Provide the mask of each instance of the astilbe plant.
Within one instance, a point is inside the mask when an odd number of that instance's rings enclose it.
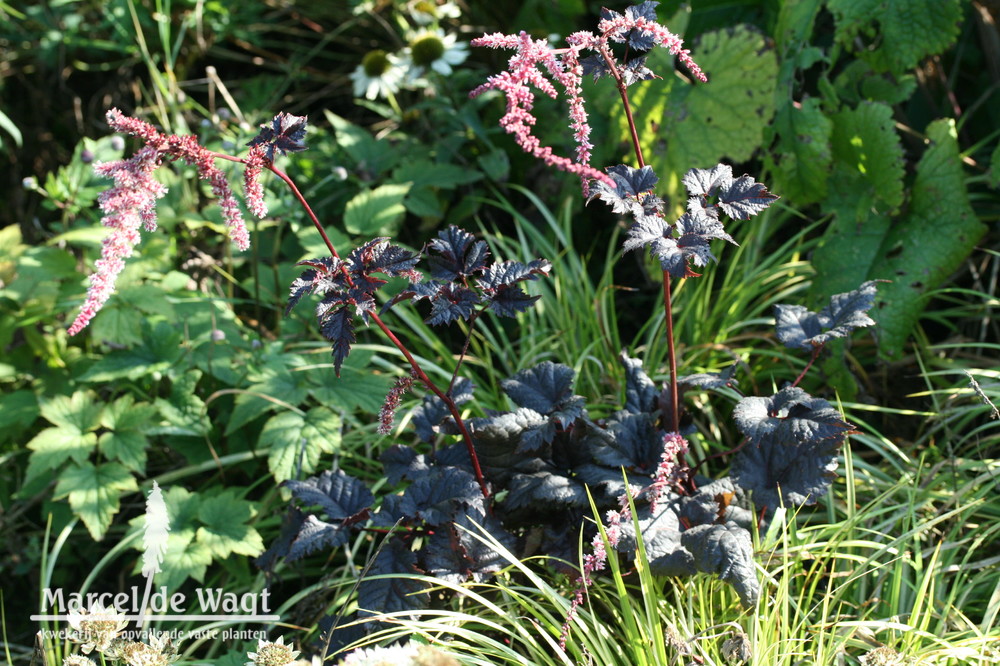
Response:
[[[662,269],[669,383],[657,387],[638,361],[623,352],[624,404],[605,419],[591,418],[584,397],[574,393],[574,370],[548,360],[500,382],[515,409],[464,418],[460,407],[474,401],[475,386],[460,375],[476,321],[486,314],[513,318],[537,301],[523,289],[526,282],[547,276],[553,266],[547,261],[494,261],[485,242],[454,226],[442,230],[418,253],[375,237],[341,258],[293,180],[274,165],[276,155],[305,149],[306,118],[281,113],[261,129],[244,158],[208,152],[189,137],[164,136],[143,122],[109,111],[111,127],[138,136],[145,144],[130,160],[97,167],[116,182],[100,202],[112,229],[85,305],[70,331],[79,332],[112,291],[114,278],[138,239],[138,226],[154,227],[156,199],[164,192],[150,174],[165,161],[184,160],[212,183],[238,247],[248,242],[232,193],[213,161],[220,159],[243,163],[247,205],[257,216],[266,214],[259,177],[267,169],[286,183],[326,242],[330,255],[301,262],[304,271],[291,285],[288,310],[305,298],[315,299],[318,329],[329,340],[337,373],[356,341],[356,323],[375,324],[404,357],[409,367],[392,388],[379,415],[379,431],[388,434],[404,394],[421,386],[426,395],[410,417],[417,442],[390,446],[381,457],[391,493],[378,500],[363,482],[340,470],[283,483],[293,497],[279,538],[257,562],[264,569],[346,544],[358,529],[386,535],[358,587],[358,615],[374,627],[381,612],[417,612],[431,602],[428,585],[412,574],[429,574],[455,583],[484,580],[505,565],[503,555],[475,536],[482,529],[513,553],[543,552],[572,562],[581,528],[592,534],[573,610],[582,601],[585,588],[610,557],[603,537],[587,524],[592,499],[605,518],[608,546],[634,558],[639,529],[653,573],[672,577],[708,572],[733,585],[743,605],[753,607],[761,595],[753,560],[751,527],[768,520],[779,505],[810,505],[826,492],[837,466],[837,451],[853,428],[829,403],[798,388],[802,376],[770,397],[741,396],[734,410],[734,422],[744,438],[732,452],[729,474],[714,480],[698,473],[706,461],[693,461],[681,422],[684,392],[726,389],[741,395],[733,368],[720,373],[678,376],[672,326],[672,281],[694,278],[714,260],[711,240],[735,241],[724,229],[724,218],[746,220],[766,209],[777,197],[750,176],[735,177],[728,165],[691,170],[681,179],[690,194],[684,214],[668,222],[663,200],[654,193],[659,179],[642,157],[628,96],[630,85],[657,77],[646,66],[646,54],[656,46],[669,49],[699,82],[708,80],[676,37],[656,21],[655,2],[645,2],[620,13],[604,9],[597,32],[576,32],[558,49],[526,35],[486,35],[472,44],[515,50],[508,67],[471,94],[500,90],[508,104],[501,124],[527,153],[581,178],[585,195],[632,219],[623,250],[647,250]],[[828,341],[874,323],[865,313],[874,303],[875,282],[867,282],[815,314],[799,306],[776,307],[777,336],[785,345],[812,351],[808,369]],[[382,316],[407,301],[427,302],[429,325],[466,322],[466,337],[446,386],[435,383]],[[590,165],[589,125],[580,83],[584,75],[614,80],[632,130],[636,164],[597,169]],[[532,134],[534,91],[558,97],[557,83],[568,99],[569,127],[577,144],[575,158],[558,157]],[[345,644],[355,637],[332,616],[323,623],[327,647]],[[389,299],[376,297],[389,277],[402,277],[410,283]]]

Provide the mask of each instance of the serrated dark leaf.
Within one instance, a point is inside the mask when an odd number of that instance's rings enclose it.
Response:
[[[641,51],[647,51],[651,49],[656,45],[655,36],[651,31],[635,29],[631,29],[628,33],[626,38],[629,48]],[[632,19],[642,18],[647,21],[655,23],[657,20],[655,8],[659,3],[652,0],[647,0],[639,4],[626,8],[625,15]]]
[[[716,194],[716,190],[725,190],[729,188],[733,180],[731,166],[723,164],[719,164],[709,169],[703,169],[695,168],[688,171],[682,179],[682,183],[692,196],[707,198]]]
[[[631,58],[621,67],[620,72],[622,79],[626,86],[630,86],[638,82],[649,80],[658,77],[646,65],[647,55],[640,56]]]
[[[498,550],[481,540],[483,529],[508,549],[516,547],[516,539],[504,529],[497,519],[488,515],[478,506],[459,513],[454,522],[439,529],[429,538],[424,557],[424,565],[427,571],[437,577],[456,583],[466,582],[470,578],[479,583],[509,563]]]
[[[626,353],[622,352],[619,357],[624,365],[626,373],[625,400],[625,410],[634,414],[653,411],[655,409],[658,391],[654,383],[645,372],[640,360],[628,357]]]
[[[482,492],[474,476],[463,468],[448,468],[435,466],[429,473],[421,476],[404,491],[401,502],[394,509],[405,518],[421,520],[431,525],[439,525],[453,521],[457,513],[464,507],[482,502]]]
[[[423,454],[418,454],[412,447],[396,444],[385,450],[379,458],[383,465],[383,470],[389,486],[396,486],[403,480],[413,480],[426,473],[430,468]]]
[[[734,458],[730,472],[735,483],[748,493],[758,508],[766,508],[772,511],[782,504],[796,506],[812,504],[826,493],[835,475],[837,467],[838,440],[825,440],[796,447],[783,446],[772,439],[766,439],[758,446],[747,444]]]
[[[387,613],[418,611],[426,607],[429,600],[427,592],[429,584],[412,577],[420,572],[416,566],[416,556],[401,539],[391,539],[378,552],[366,576],[358,585],[358,596],[359,616],[366,617]],[[378,576],[391,576],[382,579]]]
[[[347,544],[350,537],[350,525],[340,522],[331,523],[320,520],[312,515],[308,515],[303,522],[295,538],[291,544],[286,558],[287,562],[293,562],[303,557],[321,550],[328,550]]]
[[[327,471],[316,477],[312,477],[303,481],[293,480],[285,481],[282,485],[290,490],[293,496],[307,506],[319,506],[329,520],[345,520],[356,516],[361,511],[370,507],[374,501],[374,496],[363,482],[346,474],[341,470]]]
[[[575,372],[567,366],[547,361],[522,371],[510,378],[501,381],[500,386],[516,405],[529,408],[546,416],[559,409],[573,397],[573,385],[575,378]]]
[[[331,291],[342,289],[346,284],[343,280],[340,260],[332,257],[326,257],[302,261],[295,265],[313,267],[303,272],[291,285],[289,299],[285,311],[286,317],[304,294],[313,294],[324,296]]]
[[[738,366],[739,365],[734,363],[719,373],[699,373],[678,377],[678,384],[687,387],[699,388],[706,390],[717,390],[728,387],[735,387],[739,382],[733,377]]]
[[[391,277],[402,276],[412,276],[416,264],[420,256],[411,251],[392,244],[385,239],[374,239],[383,242],[376,243],[367,250],[361,257],[363,264],[364,273],[378,272]]]
[[[595,82],[604,76],[609,75],[611,71],[604,58],[595,54],[581,59],[580,64],[582,68],[582,76],[592,76]]]
[[[411,420],[415,427],[416,432],[422,441],[431,443],[439,431],[439,425],[451,414],[444,402],[436,394],[427,394],[423,399],[421,405],[414,409]],[[455,383],[450,396],[457,406],[467,403],[473,398],[473,391],[474,387],[471,381],[465,378],[460,378]]]
[[[289,506],[285,512],[282,520],[281,529],[278,536],[263,554],[254,559],[254,564],[262,570],[269,579],[273,572],[279,558],[288,557],[290,547],[298,534],[306,518],[306,514],[294,506]]]
[[[744,608],[751,608],[755,606],[760,594],[760,588],[753,562],[753,547],[750,533],[734,523],[728,523],[724,525],[698,525],[681,533],[681,543],[693,556],[695,565],[699,571],[718,575],[722,581],[730,583],[735,588]]]
[[[438,237],[430,242],[427,247],[430,254],[427,260],[433,277],[440,280],[451,281],[469,277],[484,270],[489,253],[488,245],[483,241],[479,241],[471,234],[455,226],[450,226],[439,232]]]
[[[777,334],[780,341],[788,347],[809,349],[821,346],[832,339],[846,337],[856,328],[874,325],[874,321],[867,315],[867,311],[873,307],[876,293],[876,281],[867,281],[854,291],[835,295],[831,299],[830,304],[818,313],[813,313],[804,307],[793,305],[775,305],[775,314]]]
[[[493,293],[489,301],[489,309],[499,316],[514,317],[519,313],[527,311],[541,296],[530,296],[519,287],[505,287],[497,290]]]
[[[552,269],[551,263],[543,259],[539,259],[526,264],[514,261],[507,261],[490,265],[483,275],[475,281],[481,289],[487,292],[513,286],[520,282],[537,279],[537,275],[547,275]]]
[[[472,317],[481,301],[480,295],[474,291],[459,284],[443,284],[438,289],[436,294],[430,299],[432,304],[430,313],[425,322],[431,325],[447,324],[460,319],[468,320]]]
[[[586,490],[580,482],[560,474],[545,470],[529,474],[514,474],[508,485],[510,491],[503,505],[504,511],[510,513],[522,513],[526,511],[532,513],[551,511],[558,508],[573,507],[582,508],[588,505]]]
[[[758,183],[750,176],[744,175],[732,182],[729,187],[720,189],[719,194],[719,207],[731,218],[737,220],[746,220],[767,208],[780,197],[769,192],[762,183]]]
[[[589,440],[595,460],[614,469],[624,468],[628,471],[646,475],[654,473],[660,461],[663,448],[662,434],[655,426],[652,415],[648,413],[626,413],[623,419],[609,423],[606,433],[611,436],[609,440],[599,442],[593,439]]]
[[[269,125],[265,124],[261,126],[259,134],[246,145],[251,146],[267,144],[266,151],[268,160],[273,162],[275,149],[282,154],[289,152],[299,152],[307,149],[304,143],[308,116],[297,116],[283,112],[280,112],[274,117]]]
[[[750,446],[770,439],[781,445],[790,446],[802,445],[817,441],[834,440],[839,444],[854,427],[842,419],[841,414],[825,400],[813,397],[798,387],[786,387],[770,398],[752,396],[741,399],[734,409],[733,418],[740,431],[750,439]]]
[[[344,361],[350,353],[352,344],[356,341],[353,323],[353,315],[344,304],[327,311],[320,316],[320,330],[324,337],[332,342],[332,352],[334,359],[335,374],[339,377],[341,368]]]
[[[677,515],[676,498],[671,497],[659,503],[655,514],[651,514],[649,504],[638,508],[638,520],[651,571],[657,576],[677,576],[692,575],[697,571],[691,553],[684,548],[681,541],[681,532],[683,527]],[[620,539],[617,549],[621,552],[634,554],[636,550],[635,530],[632,521],[622,522]]]

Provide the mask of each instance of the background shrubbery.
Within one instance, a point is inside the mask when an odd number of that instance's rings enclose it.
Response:
[[[636,253],[621,257],[622,223],[598,205],[583,206],[576,181],[521,154],[495,124],[503,109],[497,97],[468,98],[468,92],[504,65],[505,52],[475,51],[447,77],[431,70],[387,98],[358,98],[351,75],[370,52],[401,53],[421,24],[420,3],[122,2],[0,4],[0,154],[6,206],[0,207],[0,455],[3,603],[12,658],[26,658],[35,630],[26,613],[44,586],[98,588],[137,575],[144,493],[158,480],[175,523],[163,585],[208,585],[238,592],[270,585],[288,623],[308,628],[299,641],[308,645],[320,620],[350,604],[355,580],[377,543],[369,538],[267,575],[251,561],[279,537],[288,495],[276,483],[337,467],[380,486],[379,454],[398,440],[412,443],[404,417],[391,437],[376,435],[378,409],[402,366],[398,351],[364,332],[338,379],[308,307],[284,316],[284,303],[299,260],[325,254],[322,241],[280,182],[268,181],[269,217],[253,226],[250,252],[232,253],[209,188],[181,167],[165,176],[171,191],[158,207],[161,229],[146,238],[119,281],[118,292],[81,337],[66,337],[103,238],[95,199],[108,183],[91,172],[93,161],[117,159],[135,147],[108,133],[103,114],[112,105],[222,152],[237,153],[278,110],[310,116],[309,151],[282,158],[339,248],[347,249],[380,234],[416,249],[449,223],[482,233],[498,258],[552,260],[552,278],[533,285],[539,305],[515,320],[485,321],[471,342],[465,372],[478,388],[474,415],[510,408],[498,381],[546,359],[569,365],[593,415],[607,415],[622,402],[624,348],[661,381],[667,372],[657,267]],[[741,616],[734,593],[708,580],[681,587],[627,577],[598,590],[583,619],[614,626],[630,614],[675,629],[706,659],[720,659],[712,625],[737,621],[755,644],[754,663],[826,662],[884,643],[929,663],[990,663],[987,644],[998,637],[996,476],[1000,436],[986,399],[998,399],[997,210],[1000,42],[989,3],[927,0],[874,13],[868,2],[803,1],[661,3],[660,21],[683,36],[711,83],[697,86],[674,75],[636,87],[633,102],[643,144],[674,209],[683,205],[682,173],[724,161],[758,178],[783,199],[762,217],[727,227],[740,247],[719,248],[720,264],[678,289],[676,330],[683,373],[717,371],[737,361],[747,393],[769,394],[798,375],[805,361],[783,350],[770,327],[776,302],[803,302],[813,308],[869,279],[893,280],[879,289],[876,332],[833,347],[802,387],[841,406],[861,431],[840,459],[843,473],[816,512],[798,515],[757,542],[770,609]],[[517,562],[496,589],[458,592],[453,610],[475,616],[473,593],[494,602],[499,628],[488,629],[540,663],[572,585]],[[601,2],[470,3],[430,24],[463,41],[493,31],[565,35],[594,25]],[[596,165],[616,164],[630,151],[614,88],[587,82]],[[446,383],[463,334],[429,328],[413,309],[392,312],[425,366]],[[735,397],[696,398],[696,458],[722,453],[740,442],[728,419]],[[543,141],[570,151],[562,106],[540,103]],[[597,631],[587,645],[607,663],[631,663]],[[190,646],[189,655],[221,661],[243,645]],[[538,634],[510,627],[509,609],[533,617]],[[668,57],[655,51],[656,71],[672,71]],[[635,601],[652,596],[670,609]]]

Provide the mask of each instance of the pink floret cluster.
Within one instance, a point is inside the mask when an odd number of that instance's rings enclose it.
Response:
[[[598,34],[586,31],[575,32],[567,38],[568,48],[553,49],[546,40],[535,40],[523,31],[517,35],[493,33],[471,40],[471,45],[499,49],[511,49],[516,52],[509,60],[507,70],[489,77],[486,82],[472,91],[469,96],[475,97],[489,90],[497,90],[505,95],[507,103],[505,113],[498,123],[506,132],[513,135],[517,144],[526,152],[540,159],[548,165],[580,176],[584,197],[589,196],[591,180],[599,180],[613,187],[614,183],[607,175],[589,164],[593,146],[590,142],[590,127],[581,88],[583,68],[580,61],[581,51],[591,51],[610,61],[613,57],[608,49],[608,42],[622,42],[632,29],[651,36],[655,44],[666,48],[681,61],[698,80],[707,81],[707,77],[692,59],[688,50],[682,48],[682,39],[654,21],[615,13],[614,17],[600,21]],[[536,90],[554,99],[560,94],[555,84],[559,84],[568,100],[570,125],[576,145],[575,160],[557,155],[532,133],[538,119],[532,114]]]
[[[518,145],[526,152],[540,159],[548,165],[580,176],[585,194],[589,193],[589,181],[595,179],[614,185],[613,181],[604,173],[589,165],[591,145],[589,141],[590,128],[581,92],[582,68],[579,62],[579,47],[574,47],[558,52],[550,47],[546,40],[534,40],[524,32],[516,36],[496,33],[475,39],[470,42],[473,46],[514,49],[517,53],[509,59],[508,70],[489,77],[486,82],[472,91],[469,96],[475,97],[489,90],[498,90],[505,95],[507,102],[506,111],[499,124],[508,133],[513,135]],[[552,81],[559,83],[569,100],[569,115],[577,147],[575,160],[554,154],[551,147],[542,145],[539,139],[532,133],[537,121],[532,112],[535,100],[533,88],[554,99],[558,97],[558,90]]]
[[[78,315],[67,331],[73,336],[85,328],[115,290],[115,282],[123,269],[125,259],[131,256],[140,239],[140,226],[148,232],[156,229],[156,202],[165,195],[167,188],[153,178],[153,172],[166,161],[181,160],[196,167],[199,177],[209,182],[214,195],[218,198],[231,240],[241,250],[249,249],[249,234],[238,203],[224,173],[214,163],[216,154],[199,145],[195,136],[165,135],[145,121],[127,116],[114,107],[106,113],[108,125],[116,131],[136,136],[144,142],[144,146],[130,158],[94,165],[95,172],[114,180],[114,185],[99,195],[98,202],[103,213],[102,224],[112,230],[103,243],[101,258],[95,262],[96,271],[91,277],[87,297]],[[265,212],[260,191],[260,205],[253,203],[254,197],[248,197],[252,210]]]

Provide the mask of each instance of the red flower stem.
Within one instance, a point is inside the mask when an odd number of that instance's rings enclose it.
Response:
[[[670,397],[672,413],[670,426],[672,432],[680,434],[679,394],[679,389],[677,379],[677,365],[673,329],[671,277],[667,270],[662,270],[663,296],[668,353],[670,384]],[[601,54],[609,68],[610,72],[616,83],[629,127],[634,150],[640,169],[646,166],[641,148],[636,126],[627,93],[627,87],[612,56],[606,45],[601,47]]]
[[[662,274],[663,288],[663,299],[665,311],[665,322],[668,350],[671,407],[672,411],[671,426],[672,432],[680,434],[679,390],[677,378],[677,364],[673,329],[671,276],[665,269]]]
[[[627,86],[622,77],[613,56],[608,49],[606,44],[601,47],[600,52],[609,68],[611,75],[614,79],[620,96],[622,100],[624,109],[629,127],[634,151],[638,161],[640,169],[645,166],[644,159],[633,115],[627,93]]]
[[[410,352],[375,312],[368,315],[403,355],[420,381],[439,398],[443,401],[454,419],[464,440],[471,459],[473,470],[485,499],[490,499],[490,492],[482,472],[471,435],[453,399],[439,388],[427,375]],[[321,223],[292,179],[282,171],[271,164],[266,167],[285,182],[304,209],[325,242],[332,256],[339,259],[339,254],[326,233]],[[243,160],[226,155],[216,153],[219,157],[243,163]],[[346,271],[346,267],[342,267],[348,283],[353,283]]]
[[[792,387],[796,387],[804,377],[818,358],[825,344],[825,342],[813,348],[811,357],[805,367],[791,385]]]

